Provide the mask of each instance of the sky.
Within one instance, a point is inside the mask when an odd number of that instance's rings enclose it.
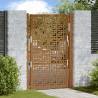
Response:
[[[52,12],[52,8],[58,4],[58,0],[0,0],[0,10],[25,10],[29,13],[35,14],[40,13],[51,13]]]

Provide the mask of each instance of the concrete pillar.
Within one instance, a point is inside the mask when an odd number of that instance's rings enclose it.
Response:
[[[15,58],[17,62],[18,66],[20,70],[20,75],[19,80],[20,78],[20,84],[19,89],[23,89],[23,90],[27,89],[27,68],[26,70],[27,66],[27,37],[26,39],[27,33],[27,15],[25,11],[8,11],[8,55],[9,55]]]

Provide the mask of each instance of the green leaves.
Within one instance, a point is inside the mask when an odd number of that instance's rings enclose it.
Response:
[[[75,0],[74,3],[67,0],[60,0],[60,2],[56,8],[56,11],[60,13],[66,13],[64,14],[69,13],[71,13],[75,10],[91,10],[93,6],[90,2],[89,0]]]
[[[3,57],[5,56],[0,56],[0,95],[6,95],[4,94],[14,93],[12,92],[16,91],[16,89],[19,83],[19,78],[18,80],[19,72],[18,67],[15,60],[11,57],[7,56]]]
[[[64,1],[61,0],[61,1],[57,7],[56,8],[57,12],[62,13],[69,13],[73,11],[74,10],[74,6],[73,3],[70,2],[66,0]]]
[[[98,58],[97,60],[93,62],[93,66],[95,67],[92,71],[90,75],[91,75],[91,85],[97,87],[98,87]]]
[[[75,4],[73,5],[75,5],[75,9],[78,10],[91,10],[92,9],[92,5],[89,0],[75,0]]]
[[[92,6],[92,10],[98,11],[98,0],[96,0],[96,1],[93,7]]]

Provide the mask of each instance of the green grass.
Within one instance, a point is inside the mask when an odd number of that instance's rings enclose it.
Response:
[[[42,93],[32,90],[33,91],[17,91],[16,93],[6,96],[0,96],[0,98],[57,98],[55,97],[46,95]]]
[[[98,87],[74,87],[73,89],[85,92],[90,93],[97,95],[98,95]]]

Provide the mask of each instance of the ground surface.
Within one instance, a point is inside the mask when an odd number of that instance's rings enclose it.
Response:
[[[0,96],[0,98],[54,98],[56,97],[52,97],[39,92],[33,91],[19,91],[11,95],[7,96]]]
[[[42,92],[48,95],[55,96],[58,98],[98,98],[98,96],[86,93],[74,90],[70,89],[66,89],[68,88],[64,89],[57,89],[43,90],[39,90],[39,92]]]

